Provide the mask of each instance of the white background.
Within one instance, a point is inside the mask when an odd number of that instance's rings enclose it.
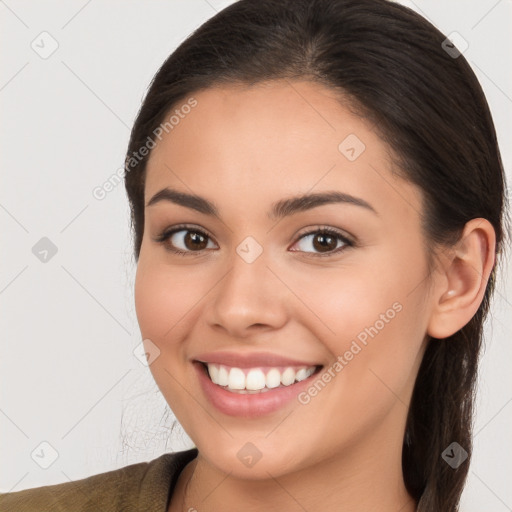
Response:
[[[0,488],[2,492],[73,480],[193,446],[181,427],[167,440],[172,416],[164,417],[167,407],[149,372],[132,353],[141,340],[133,303],[134,264],[129,229],[129,209],[122,182],[100,202],[91,193],[123,165],[129,132],[149,82],[166,57],[190,32],[232,1],[197,0],[149,1],[37,1],[0,0],[2,62],[0,67],[1,147],[0,228],[1,232],[0,301],[1,356],[0,361]],[[507,479],[512,473],[512,375],[509,369],[512,358],[512,300],[509,257],[486,328],[486,349],[482,359],[475,433],[475,453],[463,499],[463,512],[512,511],[512,487]],[[510,62],[512,6],[511,0],[435,1],[402,2],[418,11],[447,34],[457,30],[469,44],[465,54],[483,86],[494,117],[509,182],[511,174],[512,67]],[[30,46],[46,30],[60,46],[45,60]],[[31,251],[42,237],[48,237],[59,251],[44,264]],[[52,449],[39,443],[48,442],[59,456],[47,470],[42,468],[31,458],[32,451],[51,458]]]

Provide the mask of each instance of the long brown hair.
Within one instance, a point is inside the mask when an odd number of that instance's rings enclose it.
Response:
[[[414,11],[388,0],[239,0],[214,16],[196,30],[167,58],[154,77],[133,126],[126,156],[125,185],[130,204],[135,258],[138,262],[144,227],[144,192],[146,164],[149,154],[141,157],[140,149],[153,139],[171,110],[200,90],[224,83],[252,84],[271,79],[308,79],[341,92],[353,109],[371,122],[396,156],[398,173],[421,189],[424,198],[423,229],[429,246],[450,247],[459,237],[466,222],[477,217],[487,218],[496,230],[497,256],[502,252],[506,223],[504,174],[492,118],[480,84],[463,55],[446,50],[446,36]],[[418,504],[418,512],[451,512],[457,510],[469,467],[469,460],[453,470],[440,455],[454,441],[471,454],[473,409],[478,360],[482,341],[484,319],[488,311],[497,268],[495,264],[480,307],[468,324],[447,339],[430,339],[417,377],[408,415],[402,455],[403,474],[406,487]]]

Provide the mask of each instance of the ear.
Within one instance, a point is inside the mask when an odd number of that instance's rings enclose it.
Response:
[[[444,259],[439,273],[435,276],[436,282],[433,306],[427,330],[427,334],[435,338],[441,339],[451,336],[467,324],[476,313],[482,301],[490,274],[495,262],[495,250],[496,240],[494,228],[488,220],[481,218],[475,218],[466,223],[461,238],[454,248],[450,249]]]

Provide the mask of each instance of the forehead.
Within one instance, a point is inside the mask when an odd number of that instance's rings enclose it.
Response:
[[[178,121],[162,138],[153,150],[148,163],[145,193],[146,201],[162,188],[168,186],[208,197],[220,204],[235,204],[239,202],[257,207],[264,201],[271,203],[285,196],[303,194],[310,191],[335,190],[364,198],[379,208],[391,208],[399,215],[410,215],[411,207],[419,212],[420,204],[419,192],[411,185],[393,174],[389,149],[373,130],[366,120],[357,116],[341,103],[335,91],[313,82],[293,82],[284,80],[257,84],[252,86],[225,86],[206,89],[192,95],[197,103],[192,109],[183,109]],[[173,106],[173,112],[180,114],[180,104]]]

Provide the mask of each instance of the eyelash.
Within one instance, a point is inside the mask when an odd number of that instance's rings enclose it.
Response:
[[[182,231],[188,231],[197,233],[211,240],[212,238],[207,233],[202,230],[189,225],[178,225],[169,230],[165,230],[155,238],[156,242],[164,244],[166,249],[177,255],[184,256],[197,256],[206,249],[198,251],[184,251],[176,248],[165,242],[176,233]],[[312,255],[315,257],[327,257],[335,255],[350,247],[354,247],[356,244],[340,232],[332,228],[327,227],[317,226],[314,230],[304,233],[299,236],[298,241],[308,236],[319,233],[331,235],[342,241],[345,245],[327,253],[316,253],[306,252],[306,254]],[[305,252],[296,250],[292,252]]]

